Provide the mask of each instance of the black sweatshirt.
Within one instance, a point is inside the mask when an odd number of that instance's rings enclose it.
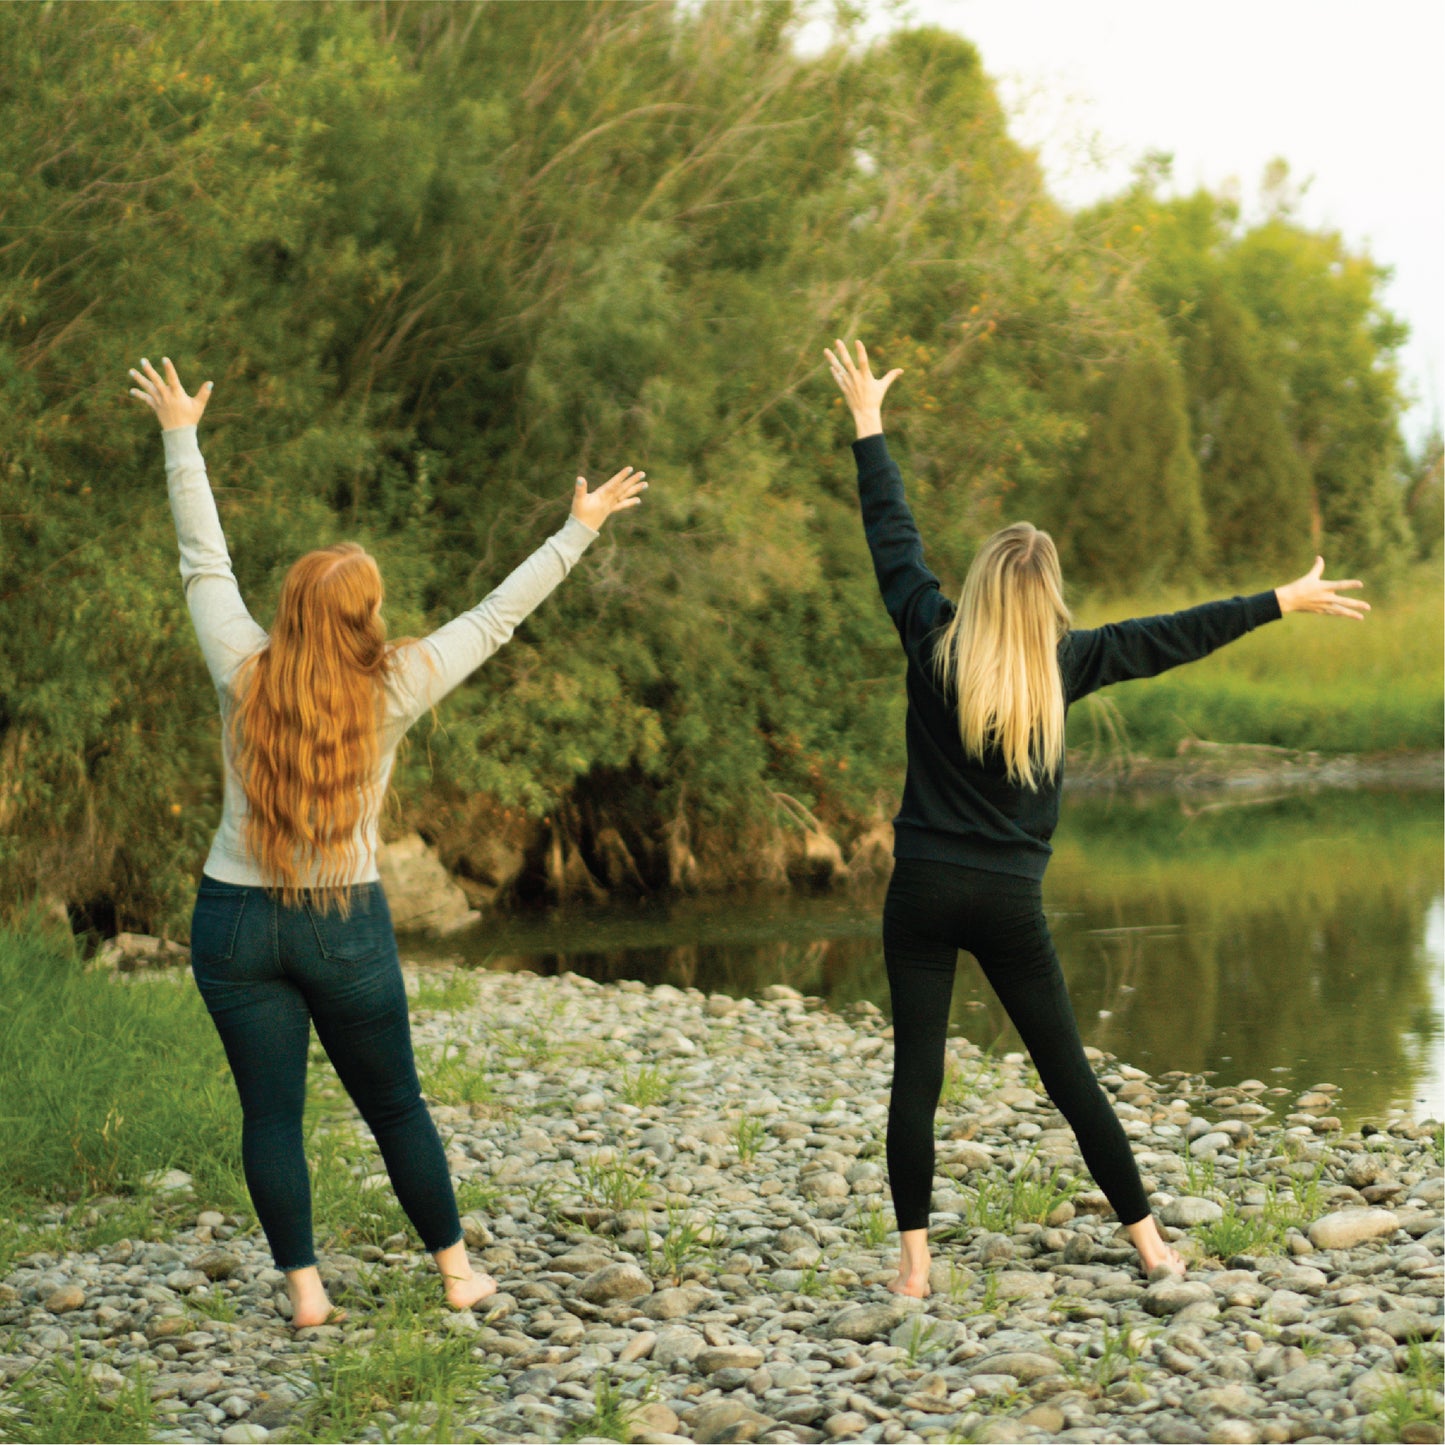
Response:
[[[901,476],[880,433],[854,442],[863,523],[881,593],[907,653],[907,771],[901,808],[895,819],[894,856],[929,859],[1040,879],[1051,854],[1050,840],[1058,820],[1062,768],[1033,789],[1009,781],[1002,755],[991,747],[981,760],[964,754],[955,699],[946,696],[935,670],[934,648],[956,610],[925,563],[921,538],[905,497]],[[1203,604],[1177,613],[1069,631],[1058,644],[1066,707],[1092,692],[1125,679],[1149,677],[1203,656],[1282,614],[1274,591]]]

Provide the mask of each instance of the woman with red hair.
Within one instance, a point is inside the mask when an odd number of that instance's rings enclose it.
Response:
[[[410,726],[496,651],[569,572],[611,513],[640,505],[644,474],[625,468],[593,492],[578,478],[568,521],[484,600],[423,640],[388,644],[382,619],[383,584],[374,560],[359,545],[344,543],[305,554],[287,572],[270,635],[250,617],[236,583],[195,433],[213,384],[189,397],[168,358],[160,374],[143,358],[130,391],[160,419],[185,594],[223,717],[224,807],[202,876],[192,923],[192,971],[224,1045],[243,1106],[243,1160],[248,1189],[278,1268],[285,1272],[296,1328],[322,1323],[333,1313],[316,1266],[302,1125],[310,1024],[375,1136],[400,1203],[436,1261],[451,1305],[467,1309],[495,1291],[495,1281],[471,1268],[443,1148],[421,1095],[413,1057],[405,990],[389,913],[376,868],[378,818],[398,743]]]

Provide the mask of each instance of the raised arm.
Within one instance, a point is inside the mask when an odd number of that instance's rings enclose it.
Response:
[[[186,601],[211,678],[219,690],[227,689],[239,665],[266,643],[266,634],[251,617],[240,595],[197,439],[197,427],[214,387],[207,381],[194,398],[187,395],[169,358],[163,358],[163,376],[142,358],[141,369],[128,372],[136,384],[130,391],[156,414],[162,429],[169,499],[180,548],[180,570]]]
[[[880,592],[908,653],[924,666],[927,642],[948,606],[937,579],[925,563],[921,537],[905,496],[901,475],[889,453],[882,432],[881,405],[888,388],[902,372],[896,368],[881,378],[873,377],[864,346],[858,341],[856,363],[841,340],[834,350],[824,349],[833,375],[852,412],[858,439],[852,444],[857,468],[862,518]]]
[[[638,506],[646,486],[645,474],[626,467],[590,494],[584,478],[578,478],[570,516],[562,528],[546,541],[481,602],[421,640],[398,649],[396,657],[398,706],[407,726],[440,701],[511,638],[516,628],[564,579],[613,512]]]
[[[1254,595],[1211,602],[1176,613],[1121,622],[1094,629],[1070,631],[1061,645],[1061,661],[1068,698],[1071,702],[1114,682],[1150,677],[1205,656],[1263,624],[1295,611],[1361,619],[1371,609],[1365,601],[1339,596],[1341,590],[1361,588],[1360,580],[1323,581],[1323,559],[1318,557],[1311,571],[1291,584]]]

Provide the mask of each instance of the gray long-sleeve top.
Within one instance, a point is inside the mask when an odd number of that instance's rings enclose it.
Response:
[[[250,616],[237,585],[197,439],[195,426],[163,431],[168,492],[180,548],[180,571],[188,608],[219,700],[223,723],[224,801],[222,816],[203,869],[218,881],[258,887],[266,883],[244,845],[248,806],[231,751],[227,723],[234,703],[233,684],[239,667],[267,644],[268,635]],[[483,600],[425,638],[396,647],[386,685],[376,787],[371,792],[372,806],[357,823],[355,872],[347,883],[375,881],[379,810],[393,766],[396,747],[410,726],[509,640],[520,623],[556,588],[598,534],[572,516]]]

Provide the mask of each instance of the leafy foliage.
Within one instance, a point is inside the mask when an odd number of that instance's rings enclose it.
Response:
[[[0,6],[0,87],[10,120],[0,140],[0,897],[64,901],[79,926],[183,930],[194,873],[219,805],[215,712],[176,582],[155,437],[124,393],[124,365],[168,352],[188,380],[217,382],[202,436],[243,592],[263,622],[298,551],[347,535],[379,557],[394,634],[419,634],[472,603],[562,520],[571,477],[642,464],[655,482],[646,507],[609,531],[569,582],[419,738],[395,773],[403,821],[428,823],[451,801],[485,795],[595,860],[597,834],[615,828],[649,887],[676,879],[683,838],[713,837],[738,870],[764,866],[780,790],[844,833],[872,817],[901,765],[897,661],[857,524],[840,415],[818,361],[824,340],[862,332],[908,375],[889,420],[937,571],[952,588],[981,536],[1022,511],[1058,531],[1075,580],[1110,587],[1307,562],[1312,525],[1361,570],[1408,548],[1395,423],[1402,403],[1391,358],[1404,332],[1379,304],[1380,268],[1277,211],[1247,231],[1216,196],[1162,202],[1146,180],[1116,203],[1073,217],[1049,199],[1033,157],[1016,145],[974,48],[947,32],[918,28],[863,47],[847,17],[821,55],[795,54],[792,6],[646,4],[155,7],[124,1],[93,10]]]

